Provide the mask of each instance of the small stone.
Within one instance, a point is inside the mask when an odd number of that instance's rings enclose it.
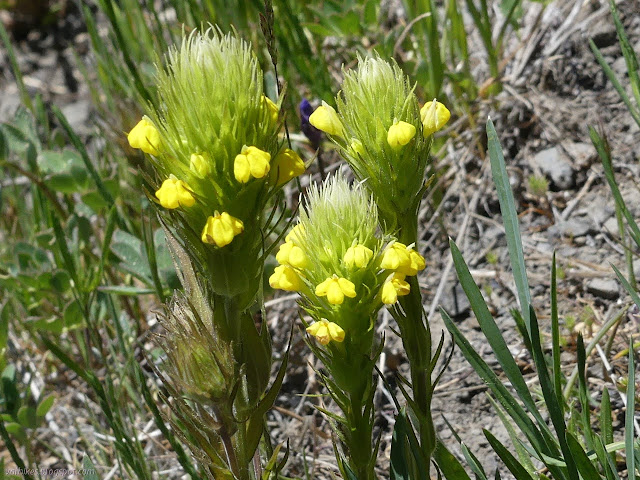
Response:
[[[73,103],[71,103],[62,108],[62,111],[66,117],[69,123],[76,132],[80,134],[85,134],[89,132],[89,124],[90,109],[91,105],[89,101],[85,100],[81,100]]]
[[[615,215],[604,222],[603,227],[604,231],[609,233],[611,235],[619,238],[618,223]]]
[[[577,237],[582,237],[594,231],[591,223],[587,218],[581,217],[575,217],[563,222],[558,223],[549,228],[549,234],[552,236]]]
[[[593,145],[582,142],[567,142],[562,144],[562,146],[578,168],[585,169],[591,166],[597,158],[597,153]]]
[[[613,279],[605,278],[595,278],[590,280],[587,284],[586,288],[588,292],[598,297],[605,299],[612,300],[616,299],[619,295],[619,290],[617,281]]]
[[[570,163],[557,147],[553,147],[537,153],[531,161],[550,179],[555,190],[567,190],[574,186],[574,172]]]
[[[442,298],[441,303],[442,308],[453,318],[462,317],[466,317],[470,309],[470,304],[465,293],[460,284],[457,284],[454,288],[450,288],[445,291]]]

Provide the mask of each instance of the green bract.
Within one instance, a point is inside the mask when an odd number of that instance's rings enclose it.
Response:
[[[263,212],[271,196],[284,183],[278,174],[278,155],[282,146],[277,139],[281,124],[278,118],[278,106],[263,96],[262,73],[249,45],[234,35],[222,35],[218,30],[211,28],[204,33],[194,32],[183,40],[181,46],[171,49],[166,56],[166,63],[157,73],[158,97],[163,101],[156,110],[148,113],[152,126],[145,124],[133,130],[129,138],[150,154],[158,176],[156,181],[151,180],[158,200],[172,218],[169,223],[176,228],[186,248],[214,273],[211,278],[213,290],[220,295],[242,297],[242,309],[250,304],[258,288],[261,268]],[[155,136],[153,128],[157,129],[159,140]],[[196,202],[187,201],[191,195]]]
[[[418,102],[408,79],[397,65],[375,57],[360,60],[357,69],[345,72],[341,93],[337,98],[338,112],[345,129],[345,139],[333,137],[345,158],[361,181],[366,179],[366,185],[374,195],[386,232],[394,232],[402,218],[408,215],[414,218],[423,192],[427,164],[429,156],[430,140],[424,138]],[[415,135],[410,134],[413,130],[408,125],[415,127]],[[398,132],[398,124],[404,127]]]

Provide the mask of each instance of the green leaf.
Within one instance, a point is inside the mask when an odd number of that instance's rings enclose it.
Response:
[[[465,480],[470,480],[470,478],[464,469],[464,468],[458,459],[449,451],[444,443],[438,441],[433,454],[433,458],[436,464],[441,471],[446,479]]]
[[[17,417],[19,422],[24,428],[35,429],[38,425],[36,413],[36,409],[32,407],[27,406],[23,406],[18,410]]]
[[[97,290],[105,293],[109,293],[122,296],[134,296],[150,294],[155,294],[157,290],[153,289],[133,286],[100,286]]]
[[[635,447],[634,443],[635,431],[635,371],[634,352],[633,339],[631,339],[629,344],[627,388],[626,397],[625,430],[625,443],[626,463],[629,477],[632,478],[636,476],[635,463]]]
[[[128,233],[118,229],[114,234],[111,245],[111,250],[121,261],[120,267],[127,272],[133,275],[144,282],[148,285],[152,285],[150,268],[146,256],[143,252],[144,248],[141,240]]]
[[[570,432],[566,432],[566,442],[567,442],[572,460],[575,464],[583,480],[601,480],[601,477],[598,472],[589,459],[587,455],[578,441]]]
[[[89,456],[85,454],[82,463],[83,468],[85,471],[83,478],[85,480],[99,480],[99,475],[98,477],[97,471]]]
[[[507,448],[488,431],[483,429],[484,434],[491,446],[514,476],[517,480],[535,479],[522,464],[509,452]]]
[[[515,206],[515,202],[511,188],[504,158],[499,140],[494,126],[490,118],[486,125],[488,140],[488,146],[494,183],[496,187],[505,229],[507,243],[511,261],[511,265],[517,289],[520,306],[530,334],[529,316],[530,294],[524,259],[523,246],[520,234],[518,218]]]
[[[36,411],[36,416],[41,419],[45,417],[54,404],[55,398],[53,395],[49,395],[41,400],[38,405]]]
[[[75,300],[73,300],[65,307],[63,315],[64,324],[65,328],[70,329],[78,327],[82,325],[84,320],[84,315],[80,304]]]
[[[402,411],[397,415],[392,437],[390,460],[390,471],[392,480],[410,480],[409,476],[410,454],[408,448],[407,428],[411,428],[407,424],[406,414]]]

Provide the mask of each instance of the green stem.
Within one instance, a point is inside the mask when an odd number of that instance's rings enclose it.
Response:
[[[410,364],[413,399],[418,410],[416,414],[419,423],[418,430],[424,465],[428,472],[430,465],[430,460],[436,444],[436,437],[431,412],[432,382],[431,378],[432,350],[432,341],[429,325],[425,318],[419,284],[415,276],[407,279],[410,285],[410,294],[400,298],[403,315],[398,322],[404,347]],[[417,219],[414,215],[404,217],[407,221],[400,220],[400,226],[398,234],[399,240],[407,245],[417,242]]]
[[[365,400],[364,396],[366,392],[357,391],[349,394],[350,403],[348,415],[348,426],[350,430],[347,439],[348,443],[350,467],[356,475],[357,480],[376,480],[374,470],[375,461],[372,457],[372,422],[370,416],[363,414],[363,407]],[[371,382],[369,382],[369,389],[371,386]]]

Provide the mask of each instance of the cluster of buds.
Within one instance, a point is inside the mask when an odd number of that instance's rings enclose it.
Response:
[[[385,231],[392,232],[398,227],[398,219],[407,215],[414,216],[424,189],[424,182],[432,135],[448,122],[450,113],[445,106],[435,100],[428,102],[420,109],[412,86],[398,66],[377,58],[360,59],[358,68],[353,71],[346,71],[341,93],[336,99],[338,110],[323,102],[308,119],[313,126],[329,135],[330,140],[337,146],[360,180],[366,180],[367,186],[374,195]]]
[[[304,161],[293,151],[283,146],[278,136],[281,126],[279,106],[262,93],[262,73],[248,45],[233,35],[223,36],[213,28],[204,33],[195,32],[183,41],[182,45],[168,52],[166,66],[157,73],[158,96],[163,102],[150,112],[127,134],[130,145],[149,154],[157,174],[154,200],[175,220],[169,223],[178,227],[181,240],[207,265],[219,272],[213,285],[214,292],[225,296],[246,295],[245,306],[250,303],[260,283],[262,242],[262,214],[268,201],[283,184],[305,171]]]
[[[381,305],[395,305],[399,296],[408,295],[410,287],[405,278],[416,274],[425,267],[424,258],[413,248],[393,240],[386,242],[377,235],[377,213],[374,204],[362,186],[358,185],[352,189],[344,177],[337,175],[320,188],[311,187],[305,209],[301,213],[299,222],[287,235],[276,256],[279,264],[270,278],[270,285],[274,288],[301,293],[305,307],[315,320],[306,330],[325,346],[331,341],[342,342],[350,337],[357,337],[369,330]]]

